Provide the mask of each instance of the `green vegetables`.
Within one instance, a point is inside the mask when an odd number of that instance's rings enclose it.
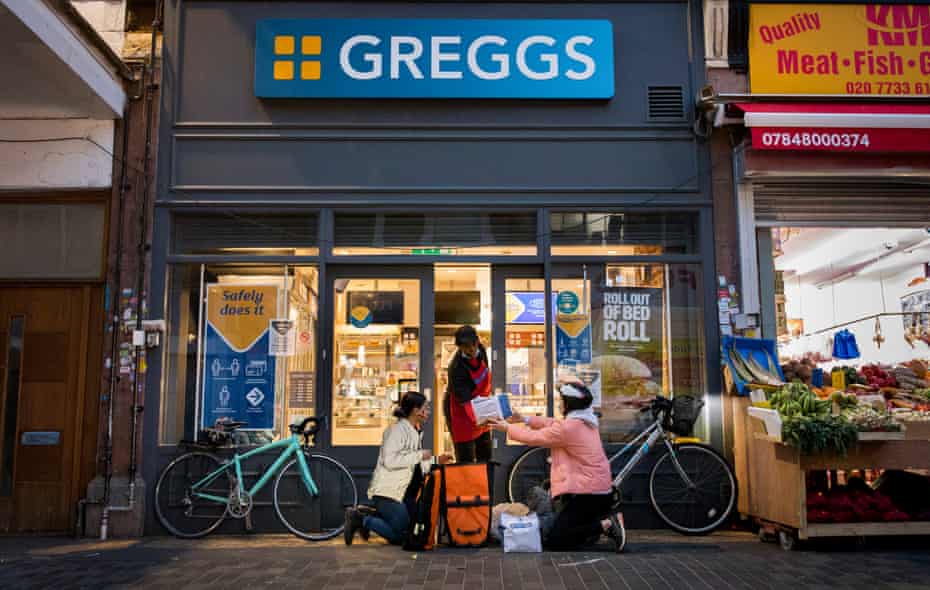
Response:
[[[857,427],[841,416],[813,416],[795,415],[784,420],[782,428],[782,438],[785,443],[799,449],[802,454],[808,455],[829,452],[834,452],[845,456],[850,448],[856,444],[858,433]]]
[[[768,398],[772,408],[777,410],[783,418],[790,418],[800,416],[824,416],[829,414],[831,410],[831,402],[827,400],[821,400],[803,383],[794,382],[784,385]]]

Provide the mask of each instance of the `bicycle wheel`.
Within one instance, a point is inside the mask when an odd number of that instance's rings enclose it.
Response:
[[[155,508],[157,517],[163,526],[175,536],[183,538],[197,538],[207,535],[218,527],[226,516],[227,504],[198,497],[191,492],[192,485],[200,481],[209,474],[222,467],[221,461],[213,455],[201,452],[190,452],[175,459],[162,471],[155,488]],[[199,491],[216,496],[228,498],[232,490],[232,479],[227,469],[223,470]]]
[[[345,508],[358,504],[358,495],[354,480],[347,468],[334,459],[326,456],[304,452],[310,473],[318,489],[318,494],[310,495],[302,479],[297,459],[291,460],[279,473],[274,484],[274,506],[278,517],[284,526],[298,537],[315,541],[328,539],[339,535],[344,528]]]
[[[548,488],[550,468],[550,454],[547,448],[538,447],[528,449],[516,459],[508,474],[507,485],[507,493],[509,502],[519,502],[525,504],[532,488],[539,486]]]
[[[658,516],[672,528],[684,534],[706,534],[718,528],[725,523],[734,509],[737,495],[737,483],[733,472],[727,461],[713,449],[702,445],[684,444],[675,447],[675,454],[681,467],[694,485],[687,486],[674,464],[671,453],[667,453],[658,460],[652,470],[649,482],[651,503]]]

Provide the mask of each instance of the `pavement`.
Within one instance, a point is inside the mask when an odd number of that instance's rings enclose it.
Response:
[[[762,543],[749,533],[724,532],[705,537],[684,537],[670,533],[631,530],[625,554],[613,554],[607,543],[574,553],[504,554],[499,546],[474,550],[441,548],[431,552],[410,553],[378,542],[360,543],[347,547],[339,541],[311,543],[287,536],[217,536],[190,541],[159,537],[104,542],[44,537],[0,537],[0,589],[35,588],[99,588],[192,589],[307,588],[315,590],[639,590],[679,590],[834,588],[873,590],[912,590],[930,588],[930,540],[918,539],[818,545],[791,552],[783,551],[778,545]]]

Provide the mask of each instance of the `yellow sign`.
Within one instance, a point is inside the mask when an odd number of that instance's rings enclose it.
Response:
[[[750,85],[752,94],[930,95],[930,5],[752,4],[750,11]]]
[[[224,285],[214,284],[207,287],[207,317],[209,322],[232,349],[241,352],[251,347],[264,333],[269,327],[271,319],[276,318],[277,304],[277,287],[273,285]]]

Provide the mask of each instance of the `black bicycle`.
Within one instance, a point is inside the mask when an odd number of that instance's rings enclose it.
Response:
[[[659,517],[671,528],[684,534],[707,534],[721,527],[731,516],[736,506],[737,483],[733,470],[726,459],[715,450],[707,445],[689,442],[677,443],[672,435],[689,435],[704,403],[690,396],[678,396],[671,400],[658,396],[643,411],[652,413],[653,422],[634,439],[615,452],[607,452],[614,476],[613,485],[618,497],[621,485],[637,464],[651,451],[659,448],[663,454],[656,462],[649,475],[649,495],[651,506]],[[526,502],[530,490],[538,486],[548,487],[550,456],[549,449],[537,447],[529,449],[517,458],[508,474],[507,491],[511,502]],[[618,463],[619,459],[630,451],[634,451],[624,463]]]

